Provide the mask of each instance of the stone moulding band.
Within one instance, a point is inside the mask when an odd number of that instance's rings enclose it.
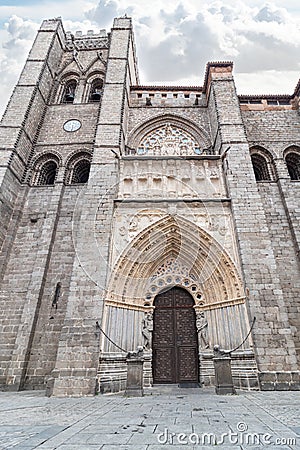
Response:
[[[210,203],[208,202],[217,203],[222,203],[231,202],[231,198],[174,198],[170,197],[164,198],[157,199],[159,198],[148,198],[147,196],[146,200],[144,199],[146,198],[119,199],[115,199],[114,202],[117,203],[145,203],[145,201],[149,202],[154,203],[162,203],[167,202],[172,203],[170,202],[177,203]]]
[[[165,156],[157,155],[147,155],[125,154],[119,159],[127,161],[129,160],[135,161],[140,160],[138,161],[145,160],[181,160],[179,161],[185,160],[183,161],[190,160],[220,160],[222,156],[218,155],[203,154],[201,155],[185,155],[181,156],[175,155],[163,155]]]
[[[202,311],[207,311],[215,309],[219,309],[223,308],[232,307],[240,304],[244,304],[246,300],[246,297],[234,298],[236,299],[222,300],[218,302],[202,305],[194,305],[195,310]],[[119,308],[134,310],[143,311],[143,312],[148,311],[155,308],[152,306],[144,306],[132,303],[127,303],[129,302],[124,303],[117,300],[110,299],[105,301],[105,306],[109,306]]]
[[[117,300],[110,299],[105,301],[105,306],[109,306],[117,308],[121,308],[126,309],[140,311],[144,312],[153,309],[153,307],[145,306],[138,304],[125,302],[121,302]]]
[[[216,309],[225,308],[238,305],[240,304],[244,304],[246,300],[246,297],[240,297],[238,298],[226,300],[221,301],[208,304],[200,305],[196,305],[193,307],[197,310],[206,311]]]

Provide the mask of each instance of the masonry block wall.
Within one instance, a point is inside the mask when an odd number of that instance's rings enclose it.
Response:
[[[299,208],[299,181],[291,179],[284,159],[290,146],[299,146],[299,109],[296,103],[289,107],[283,106],[268,107],[257,104],[253,105],[251,111],[243,107],[242,113],[249,142],[251,147],[260,146],[271,155],[272,163],[276,173],[272,180],[257,182],[258,189],[263,205],[266,217],[268,231],[271,241],[277,268],[277,272],[283,295],[284,302],[277,306],[274,301],[270,301],[267,316],[272,329],[272,334],[278,335],[281,344],[277,349],[277,354],[285,358],[281,362],[278,356],[278,365],[274,366],[272,374],[261,374],[263,388],[268,389],[279,386],[286,389],[298,380],[299,360],[299,335],[300,319],[299,289],[300,285],[299,236],[300,223]],[[285,325],[281,328],[277,328],[278,311],[282,309],[285,305],[287,315]],[[294,347],[285,348],[283,335],[290,336],[294,343]],[[267,347],[261,351],[266,355],[272,351]]]
[[[2,174],[1,182],[2,188],[1,217],[2,255],[1,253],[3,284],[1,295],[1,312],[11,312],[3,315],[2,353],[5,362],[1,366],[1,382],[19,386],[29,341],[32,323],[37,305],[37,291],[40,284],[39,277],[43,275],[43,268],[45,257],[34,243],[34,233],[29,232],[28,236],[21,235],[26,226],[22,217],[24,211],[28,190],[22,183],[25,179],[34,147],[52,89],[55,73],[60,63],[64,38],[62,27],[60,21],[44,21],[34,43],[17,85],[11,97],[1,123],[1,152]],[[50,201],[51,205],[44,236],[41,228],[37,233],[41,238],[42,242],[50,242],[48,234],[51,229],[52,209],[56,200],[54,195]],[[33,274],[31,266],[38,261],[38,268]],[[27,255],[29,267],[25,261],[21,262],[22,255]],[[13,270],[8,277],[6,272]],[[12,275],[15,269],[19,274]],[[31,293],[32,282],[35,287]],[[19,332],[21,327],[25,333]],[[49,250],[47,245],[45,255]]]
[[[66,33],[59,18],[43,22],[3,117],[0,128],[0,234],[1,288],[0,311],[0,384],[2,389],[47,389],[48,395],[90,395],[96,392],[103,373],[108,378],[116,377],[116,385],[124,387],[125,356],[111,352],[101,366],[101,355],[105,346],[99,338],[99,324],[105,327],[105,309],[110,281],[125,241],[120,246],[122,229],[117,223],[144,209],[151,210],[154,218],[158,209],[171,216],[200,217],[198,225],[221,243],[235,265],[247,296],[247,312],[244,324],[245,330],[255,315],[257,319],[251,342],[251,362],[244,370],[251,372],[250,378],[257,388],[257,374],[262,389],[299,389],[300,325],[300,278],[299,257],[300,231],[299,180],[291,180],[285,160],[289,147],[300,149],[299,126],[299,86],[285,105],[264,99],[256,103],[236,94],[231,63],[209,63],[203,87],[148,87],[139,85],[131,18],[116,18],[109,34],[102,30],[97,34]],[[188,130],[201,148],[202,156],[169,155],[144,162],[137,153],[139,144],[146,134],[164,124]],[[134,343],[142,343],[141,326],[145,307],[131,308],[127,317],[122,308],[120,316],[127,318],[109,325],[115,341],[134,333]],[[123,195],[132,195],[155,167],[165,170],[165,190],[157,199],[135,198],[127,204]],[[273,179],[256,181],[250,154],[257,148],[267,153]],[[175,177],[185,183],[187,205],[176,198],[159,203],[163,196],[173,192]],[[206,383],[213,379],[210,348],[204,358],[208,368]],[[128,170],[135,188],[128,193],[124,187],[124,173]],[[82,160],[91,168],[84,181],[78,179]],[[151,354],[147,358],[147,383],[151,382]],[[125,232],[133,243],[134,224],[130,223]],[[226,239],[219,234],[216,217],[222,221]],[[46,167],[55,167],[54,179],[48,178]],[[190,180],[192,171],[199,171],[196,186]],[[242,384],[237,361],[237,381]],[[196,191],[198,204],[192,197]],[[75,178],[75,166],[80,169]],[[218,334],[212,328],[209,335]]]
[[[259,112],[261,121],[256,117],[253,121],[253,113],[246,113],[246,122],[241,114],[239,104],[230,74],[229,65],[224,64],[219,67],[210,67],[207,78],[210,110],[215,116],[212,120],[219,125],[215,127],[216,137],[215,141],[220,146],[219,152],[224,154],[224,168],[229,195],[232,199],[232,208],[244,277],[245,286],[249,292],[249,309],[250,317],[256,317],[257,323],[253,333],[262,388],[273,389],[284,384],[287,390],[291,384],[297,384],[297,376],[293,379],[292,373],[299,370],[298,354],[299,350],[298,336],[299,332],[298,316],[299,306],[298,297],[299,281],[299,257],[294,229],[299,230],[299,215],[293,214],[297,201],[290,208],[286,206],[286,201],[281,185],[294,184],[290,181],[278,179],[279,189],[273,190],[274,198],[270,199],[267,188],[259,185],[254,176],[250,156],[249,145],[260,144],[266,140],[270,148],[270,141],[276,146],[280,142],[286,149],[291,141],[299,145],[299,136],[296,130],[299,122],[299,114],[293,110],[283,112],[269,111]],[[286,281],[287,275],[283,269],[281,252],[279,242],[279,235],[289,249],[289,255],[293,268],[289,275],[290,283]],[[274,372],[273,378],[265,377],[265,372]],[[299,187],[296,181],[291,189],[293,191]],[[275,234],[275,216],[278,221]]]
[[[130,61],[134,61],[131,23],[130,19],[116,19],[110,37],[110,45],[107,62],[106,77],[95,139],[93,157],[89,181],[86,190],[77,207],[81,209],[80,220],[76,226],[75,246],[77,255],[73,267],[67,312],[59,344],[56,367],[53,372],[54,378],[53,395],[71,395],[89,394],[95,392],[96,386],[99,355],[99,338],[96,327],[96,321],[101,322],[105,288],[109,271],[109,249],[111,238],[110,233],[114,199],[118,188],[118,158],[124,150],[125,134],[127,130],[128,104],[128,87],[137,80],[135,67],[130,65]]]

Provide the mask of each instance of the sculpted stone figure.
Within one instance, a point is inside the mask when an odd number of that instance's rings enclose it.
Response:
[[[142,333],[144,340],[144,349],[146,350],[150,350],[151,348],[152,341],[153,323],[153,313],[151,312],[146,312],[143,321]]]
[[[204,349],[205,349],[209,348],[208,337],[207,329],[208,325],[207,319],[205,317],[204,312],[198,312],[196,315],[196,326],[198,334],[198,338],[199,348]]]

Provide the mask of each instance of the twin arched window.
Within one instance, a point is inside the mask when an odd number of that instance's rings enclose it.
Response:
[[[103,80],[100,78],[95,78],[90,85],[88,94],[84,95],[88,102],[100,102],[103,88]],[[61,103],[74,103],[78,81],[74,78],[67,80],[66,82],[63,91],[61,99]]]
[[[253,148],[251,151],[251,158],[255,177],[257,181],[274,181],[276,177],[276,173],[273,161],[271,155],[263,149],[257,148]],[[291,180],[300,180],[300,152],[297,151],[297,148],[291,147],[285,157],[285,161]]]
[[[269,175],[268,165],[266,160],[262,155],[253,153],[251,156],[252,163],[256,181],[258,181],[271,180],[270,173]]]
[[[34,177],[34,184],[41,186],[54,185],[56,178],[58,170],[58,161],[56,157],[51,155],[44,157],[40,160],[36,166]]]
[[[55,183],[58,171],[59,163],[58,159],[55,155],[49,154],[50,155],[45,155],[37,161],[32,178],[32,184],[39,186],[53,186]],[[65,174],[65,180],[66,184],[82,184],[87,183],[89,176],[91,155],[86,152],[80,152],[73,157],[68,163]]]
[[[91,85],[89,96],[89,102],[99,102],[101,98],[103,86],[103,82],[102,79],[98,78],[97,78],[95,79],[94,79]]]

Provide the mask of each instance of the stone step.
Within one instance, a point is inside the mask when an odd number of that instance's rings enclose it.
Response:
[[[196,386],[196,383],[189,383],[183,384],[181,385],[177,383],[178,384],[156,384],[151,387],[144,388],[144,395],[163,395],[167,394],[174,395],[179,395],[187,393],[191,394],[192,393],[201,393],[202,390],[200,386]]]

